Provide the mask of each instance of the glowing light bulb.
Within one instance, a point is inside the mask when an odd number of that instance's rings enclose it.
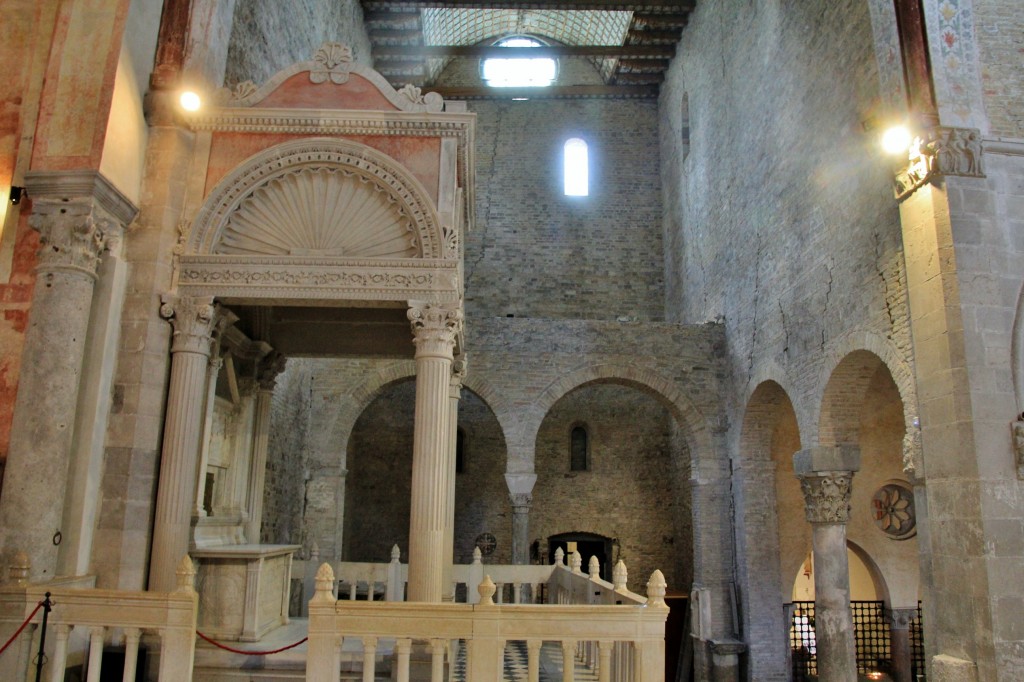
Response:
[[[893,154],[898,154],[907,151],[911,143],[912,137],[910,132],[906,126],[901,125],[897,125],[886,130],[882,137],[882,146],[886,153]]]
[[[192,91],[185,91],[180,96],[179,102],[182,108],[187,111],[192,112],[198,111],[201,106],[201,100],[198,94]]]

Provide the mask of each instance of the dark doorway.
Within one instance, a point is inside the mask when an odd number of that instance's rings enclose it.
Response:
[[[548,537],[548,563],[554,563],[554,556],[557,549],[561,548],[566,555],[566,562],[568,566],[568,557],[567,544],[575,541],[577,550],[582,558],[582,569],[585,573],[589,573],[588,567],[591,556],[596,556],[600,565],[600,576],[603,580],[610,581],[613,567],[611,563],[614,559],[612,552],[613,539],[591,533],[579,532],[570,532]]]

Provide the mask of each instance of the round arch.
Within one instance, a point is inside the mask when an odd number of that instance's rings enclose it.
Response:
[[[446,256],[446,240],[440,221],[428,192],[409,170],[388,155],[358,142],[336,138],[305,138],[279,144],[263,150],[243,161],[214,187],[195,217],[186,244],[186,254],[207,255],[216,253],[232,218],[248,202],[267,205],[276,200],[270,195],[297,191],[311,198],[320,197],[323,202],[314,202],[314,210],[325,214],[336,210],[329,192],[317,187],[317,183],[330,182],[334,176],[352,178],[355,191],[365,190],[371,195],[380,195],[380,204],[394,211],[397,232],[404,227],[415,235],[410,247],[418,258],[442,258]],[[305,186],[294,188],[283,183],[301,181]],[[350,221],[334,222],[340,226]]]

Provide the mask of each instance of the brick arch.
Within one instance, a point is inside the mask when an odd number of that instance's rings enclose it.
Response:
[[[692,460],[701,455],[706,458],[718,452],[711,434],[710,425],[694,404],[686,397],[675,383],[650,370],[629,365],[611,364],[601,364],[581,368],[550,383],[530,406],[529,410],[519,412],[528,421],[520,431],[532,454],[542,421],[558,400],[577,388],[596,383],[617,383],[634,387],[652,396],[664,405],[683,429],[686,436]]]
[[[771,445],[772,435],[779,421],[788,410],[796,420],[796,411],[788,393],[779,382],[769,379],[758,384],[748,399],[740,432],[739,457],[741,462],[766,462],[771,460]]]
[[[415,361],[408,360],[394,363],[377,371],[351,392],[330,426],[323,431],[329,435],[327,443],[333,443],[339,452],[347,452],[349,438],[357,420],[375,398],[381,395],[392,384],[416,378]],[[494,414],[500,425],[507,443],[508,426],[510,419],[508,410],[498,393],[487,381],[481,378],[475,378],[469,373],[463,384],[465,388],[477,395]]]
[[[903,353],[892,341],[872,332],[851,332],[836,340],[831,346],[826,367],[819,385],[824,386],[822,400],[819,406],[818,422],[819,430],[819,443],[826,444],[844,442],[839,440],[822,440],[826,433],[822,430],[826,405],[832,399],[832,408],[838,407],[833,402],[838,395],[834,390],[831,398],[829,389],[836,377],[836,372],[847,372],[851,367],[840,370],[844,363],[855,354],[865,352],[875,357],[879,363],[887,369],[899,392],[903,408],[905,432],[903,459],[905,469],[911,473],[920,464],[918,414],[916,387],[912,366]],[[856,426],[853,434],[856,441]],[[833,409],[831,415],[836,416]],[[850,433],[847,427],[845,433]],[[859,396],[863,397],[863,390]]]

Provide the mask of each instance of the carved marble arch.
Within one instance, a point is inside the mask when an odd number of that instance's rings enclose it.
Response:
[[[368,259],[456,259],[457,247],[445,233],[428,192],[410,172],[386,154],[351,140],[331,138],[307,138],[276,145],[249,158],[217,184],[196,216],[184,246],[184,255]]]

